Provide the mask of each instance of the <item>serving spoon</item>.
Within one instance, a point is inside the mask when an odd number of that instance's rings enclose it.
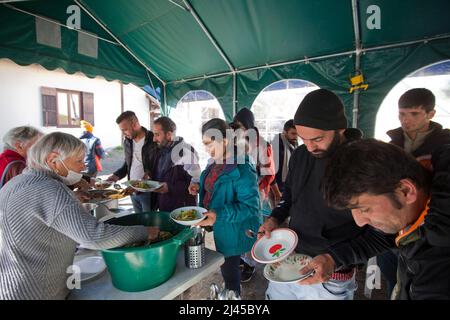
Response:
[[[264,232],[257,232],[257,233],[250,229],[247,229],[245,232],[246,236],[250,238],[258,238],[256,237],[260,234],[264,235],[266,233]]]

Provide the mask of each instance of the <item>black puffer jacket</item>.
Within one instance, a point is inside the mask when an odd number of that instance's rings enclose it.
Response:
[[[299,240],[296,251],[313,256],[324,253],[331,253],[338,267],[346,267],[362,263],[393,245],[393,237],[384,235],[369,227],[360,228],[355,224],[350,210],[337,210],[327,206],[320,188],[322,180],[329,158],[316,158],[309,153],[304,145],[297,148],[293,153],[289,163],[289,173],[285,183],[285,189],[280,204],[273,211],[271,216],[282,222],[290,215],[290,222],[289,227],[297,233]],[[361,138],[361,132],[356,129],[346,129],[345,134],[347,141],[355,140]]]
[[[142,159],[143,163],[144,171],[152,177],[156,159],[158,152],[157,144],[153,140],[153,133],[142,126],[142,128],[145,132],[145,137],[144,144],[142,148]],[[123,142],[124,151],[125,155],[125,159],[124,163],[121,168],[114,172],[114,174],[121,179],[127,176],[129,180],[133,153],[133,139],[125,138]]]
[[[434,170],[429,209],[423,225],[414,232],[415,234],[407,237],[413,241],[400,241],[399,258],[399,299],[450,299],[450,145],[440,146],[433,154],[432,161]]]

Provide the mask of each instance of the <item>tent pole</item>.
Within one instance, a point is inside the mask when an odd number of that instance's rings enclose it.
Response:
[[[419,39],[421,40],[416,40],[397,43],[386,45],[377,46],[373,47],[369,47],[361,50],[362,52],[366,52],[379,50],[393,48],[410,45],[412,44],[423,43],[429,43],[427,42],[438,40],[450,38],[450,34],[445,34],[447,35],[442,35],[434,37]]]
[[[360,68],[361,52],[360,29],[359,23],[358,6],[358,0],[352,0],[352,5],[353,21],[355,37],[355,53],[356,51],[355,58],[355,73],[358,74],[361,72]],[[359,90],[355,90],[353,94],[353,103],[352,126],[353,128],[357,128],[358,124],[359,104],[360,98],[359,94]]]
[[[161,78],[144,63],[125,45],[100,21],[83,5],[81,4],[79,0],[74,0],[75,3],[81,8],[103,29],[132,56],[140,64],[148,71],[152,74],[164,85],[165,83]]]
[[[352,51],[348,51],[334,54],[327,55],[315,57],[289,61],[280,63],[268,64],[261,66],[254,67],[243,69],[238,69],[233,72],[239,73],[256,70],[263,69],[271,68],[281,66],[298,63],[305,62],[311,62],[311,61],[342,56],[349,56],[355,53],[353,49]],[[231,70],[230,72],[225,72],[214,74],[184,79],[170,81],[167,83],[181,83],[196,80],[215,77],[233,74]]]
[[[177,6],[185,11],[189,11],[188,9],[179,4],[172,0],[168,0],[168,1]]]
[[[320,60],[342,56],[349,56],[357,53],[355,49],[350,51],[342,52],[338,53],[295,60],[278,63],[270,64],[243,69],[237,69],[233,72],[239,73],[256,70],[270,68],[292,64],[306,62],[306,61],[311,62],[311,61]],[[367,52],[385,49],[400,47],[412,44],[421,43],[426,43],[431,41],[445,39],[450,37],[450,35],[444,35],[442,36],[438,36],[426,39],[417,40],[386,45],[373,47],[364,48],[360,49],[360,54]],[[206,75],[184,79],[170,81],[167,83],[182,83],[201,79],[217,77],[231,74],[234,73],[230,71],[228,72],[223,72],[214,74]]]
[[[70,28],[66,25],[57,21],[48,18],[37,14],[32,13],[16,7],[0,0],[0,4],[2,4],[6,7],[13,10],[26,14],[45,21],[52,23],[73,31],[90,36],[91,37],[110,43],[117,46],[120,46],[120,44],[116,42],[106,39],[82,29],[78,29]],[[26,1],[24,0],[14,0],[14,2],[22,1]],[[13,1],[8,1],[11,2]]]
[[[237,111],[237,74],[235,73],[233,73],[233,118],[236,115]]]
[[[167,84],[163,83],[163,90],[164,102],[163,106],[164,104],[164,113],[169,113],[167,111],[167,105],[166,90],[166,85]],[[163,114],[165,115],[167,114]]]
[[[192,15],[197,23],[201,28],[202,30],[206,35],[217,51],[226,63],[228,66],[231,72],[233,72],[235,68],[234,67],[217,42],[210,32],[206,27],[194,9],[191,5],[188,0],[183,0],[183,3],[186,5],[187,9]]]
[[[170,84],[174,83],[174,84],[187,82],[196,80],[213,78],[222,76],[231,75],[234,73],[230,71],[231,72],[226,72],[208,75],[184,79],[169,81],[166,83]]]

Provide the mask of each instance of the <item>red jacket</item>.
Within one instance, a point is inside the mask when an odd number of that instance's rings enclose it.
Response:
[[[26,166],[26,161],[21,155],[16,152],[12,150],[7,149],[2,153],[0,155],[0,189],[7,182],[15,176],[21,173]]]

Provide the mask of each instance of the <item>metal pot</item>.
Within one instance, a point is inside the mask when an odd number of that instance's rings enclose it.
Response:
[[[84,204],[89,205],[89,204],[98,205],[93,209],[92,209],[91,213],[99,220],[104,217],[111,214],[111,212],[107,209],[117,209],[119,205],[118,199],[113,199],[105,198],[107,199],[97,200],[91,200]],[[102,195],[106,193],[113,192],[116,190],[90,190],[89,189],[88,194],[97,195]]]
[[[102,200],[95,203],[99,206],[94,210],[94,216],[99,220],[104,217],[111,214],[111,211],[108,209],[117,209],[118,207],[118,199],[105,199],[107,200]]]
[[[84,209],[90,213],[91,213],[91,215],[95,216],[95,210],[98,206],[98,204],[94,203],[83,203],[82,205]]]

